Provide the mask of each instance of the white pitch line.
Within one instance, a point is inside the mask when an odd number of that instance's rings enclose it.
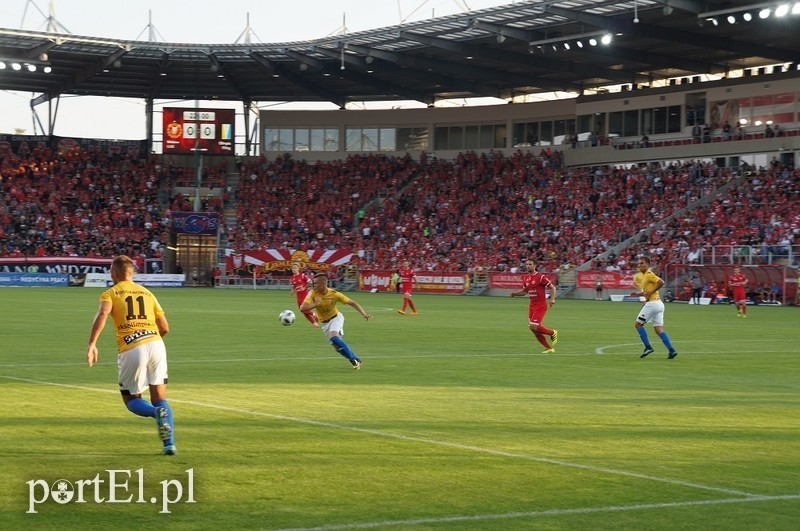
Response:
[[[779,496],[763,496],[751,498],[737,498],[713,500],[706,500],[635,505],[546,510],[538,511],[480,515],[414,519],[378,522],[327,525],[318,527],[300,528],[284,528],[276,531],[329,531],[409,525],[415,525],[496,520],[577,514],[586,514],[608,512],[617,512],[654,509],[741,503],[762,502],[800,499],[800,495],[783,495]]]
[[[594,352],[596,354],[605,354],[605,349],[636,347],[642,349],[643,345],[640,341],[633,343],[628,343],[608,345],[597,347]],[[736,339],[737,343],[745,343],[749,342],[754,343],[763,343],[763,340],[757,339],[741,339],[743,340]],[[720,342],[716,340],[701,340],[699,341],[691,341],[691,345],[695,345],[701,343],[711,343],[716,344]],[[692,354],[712,353],[716,353],[719,351],[704,351],[690,350],[692,351],[685,351]],[[797,341],[793,339],[777,339],[770,342],[789,342],[794,343]],[[759,350],[760,353],[763,352],[779,353],[788,351],[784,350],[772,351],[765,351]],[[684,349],[679,351],[683,353]]]
[[[762,495],[735,490],[722,488],[627,471],[581,464],[543,457],[532,456],[508,452],[475,446],[436,440],[423,437],[405,435],[377,430],[349,426],[327,422],[267,413],[240,408],[207,403],[189,400],[169,399],[173,402],[250,415],[258,416],[297,423],[362,433],[401,440],[445,447],[497,456],[562,466],[595,472],[641,479],[702,490],[711,491],[750,498],[758,498]],[[69,384],[63,384],[37,380],[0,375],[1,378],[17,381],[100,392],[115,392],[110,390]]]

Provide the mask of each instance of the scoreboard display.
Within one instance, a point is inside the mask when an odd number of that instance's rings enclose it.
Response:
[[[235,109],[205,109],[166,107],[163,110],[163,153],[188,154],[199,152],[203,154],[235,154],[235,141],[234,127],[235,121]]]

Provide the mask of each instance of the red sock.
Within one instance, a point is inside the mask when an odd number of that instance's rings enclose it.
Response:
[[[408,303],[410,307],[413,312],[417,312],[416,311],[413,301],[411,299],[407,299]]]
[[[543,333],[541,334],[551,335],[553,334],[553,330],[547,328],[540,324],[538,327],[537,333]]]
[[[552,348],[550,344],[548,342],[545,335],[541,333],[538,332],[534,334],[536,335],[538,341],[547,349],[548,349]]]

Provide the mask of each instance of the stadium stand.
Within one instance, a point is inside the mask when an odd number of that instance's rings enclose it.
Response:
[[[263,158],[241,164],[236,199],[236,223],[225,232],[228,248],[348,248],[364,251],[365,263],[378,268],[393,268],[402,257],[412,256],[416,267],[432,270],[470,270],[479,265],[496,272],[518,267],[525,256],[536,255],[547,272],[590,262],[595,269],[628,269],[640,253],[652,254],[663,264],[714,260],[723,263],[765,263],[765,256],[785,257],[797,238],[800,216],[795,209],[800,172],[777,164],[741,177],[707,162],[654,166],[562,168],[561,153],[547,149],[536,155],[520,151],[513,154],[464,152],[452,161],[356,154],[342,161],[309,163],[285,155],[270,162]],[[151,258],[161,256],[167,240],[168,212],[193,210],[192,199],[172,191],[197,179],[192,170],[156,160],[138,160],[75,150],[65,155],[38,149],[26,157],[10,156],[3,158],[0,212],[0,256],[32,255],[108,256],[123,253]],[[210,188],[226,188],[225,164],[220,164],[204,171],[201,183]],[[204,198],[203,209],[221,212],[224,198]],[[613,247],[637,234],[631,245],[618,252],[604,255]],[[675,214],[705,198],[711,201],[702,208]],[[727,182],[732,186],[720,197],[712,197]],[[736,254],[745,245],[749,255]]]

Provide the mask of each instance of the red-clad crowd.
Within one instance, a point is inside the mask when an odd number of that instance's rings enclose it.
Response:
[[[678,216],[651,234],[648,239],[627,248],[625,254],[632,257],[642,253],[652,254],[661,263],[728,263],[765,264],[771,258],[789,256],[790,247],[800,244],[800,171],[773,163],[769,168],[747,172],[727,190],[708,204],[685,215]]]
[[[513,155],[464,153],[452,161],[367,156],[350,158],[346,162],[308,164],[285,157],[245,169],[239,189],[238,226],[230,230],[229,245],[235,248],[295,247],[300,248],[346,247],[363,251],[364,261],[374,268],[391,268],[408,256],[416,268],[432,270],[469,270],[478,265],[493,270],[507,270],[519,265],[525,257],[534,255],[542,262],[542,269],[552,271],[566,264],[576,265],[589,261],[613,246],[715,190],[734,177],[712,166],[695,163],[658,168],[633,166],[625,169],[608,167],[563,169],[560,152],[543,152],[538,155],[518,152]]]
[[[0,256],[41,256],[58,255],[108,257],[120,254],[135,256],[159,256],[166,242],[168,221],[159,205],[159,197],[168,198],[168,190],[160,186],[166,180],[161,167],[156,161],[75,149],[63,154],[44,148],[37,148],[25,156],[5,155],[0,161]]]
[[[341,161],[308,163],[285,155],[269,162],[265,157],[240,165],[236,224],[224,228],[228,246],[235,249],[296,248],[307,250],[345,248],[360,252],[363,263],[375,268],[394,268],[406,257],[414,268],[430,270],[470,270],[475,267],[504,271],[518,267],[527,256],[539,258],[541,271],[588,262],[628,238],[670,216],[736,178],[729,171],[697,162],[661,167],[654,166],[563,168],[561,152],[542,151],[539,155],[519,152],[507,157],[499,153],[462,153],[453,161],[378,155],[352,155]],[[137,160],[77,150],[64,155],[40,149],[25,158],[6,156],[0,165],[0,254],[110,256],[121,253],[158,256],[167,240],[167,210],[194,210],[193,198],[173,194],[176,186],[193,183],[192,170],[150,160]],[[796,208],[799,173],[775,164],[735,182],[723,197],[687,214],[678,216],[623,253],[595,263],[595,267],[629,269],[639,254],[653,254],[656,262],[690,261],[713,245],[751,245],[777,253],[796,242],[800,217]],[[203,171],[203,185],[228,191],[223,163]],[[225,195],[204,200],[203,209],[221,211]]]
[[[343,161],[310,163],[293,160],[288,155],[269,162],[264,159],[242,166],[237,194],[238,202],[238,220],[236,225],[228,228],[229,246],[236,249],[269,248],[346,248],[361,249],[361,236],[352,230],[363,218],[364,210],[379,198],[396,194],[399,189],[415,178],[425,163],[415,162],[409,157],[389,157],[378,155],[352,155]]]
[[[727,175],[675,167],[659,170],[635,167],[562,169],[557,159],[518,153],[512,156],[464,154],[455,161],[436,164],[400,196],[386,201],[375,221],[378,231],[387,235],[389,253],[378,253],[378,262],[388,266],[410,251],[421,267],[436,269],[467,269],[477,264],[495,271],[518,266],[527,256],[536,256],[543,270],[554,271],[560,266],[582,264],[692,201],[712,191],[728,179]]]
[[[222,212],[225,204],[229,199],[229,194],[227,188],[227,163],[224,159],[210,167],[202,168],[200,174],[200,189],[207,189],[213,194],[208,194],[201,198],[201,210],[207,212]],[[193,188],[197,186],[198,177],[196,169],[187,167],[179,167],[169,164],[165,170],[170,191],[180,187]],[[195,211],[194,196],[176,193],[171,196],[170,205],[170,211]]]

